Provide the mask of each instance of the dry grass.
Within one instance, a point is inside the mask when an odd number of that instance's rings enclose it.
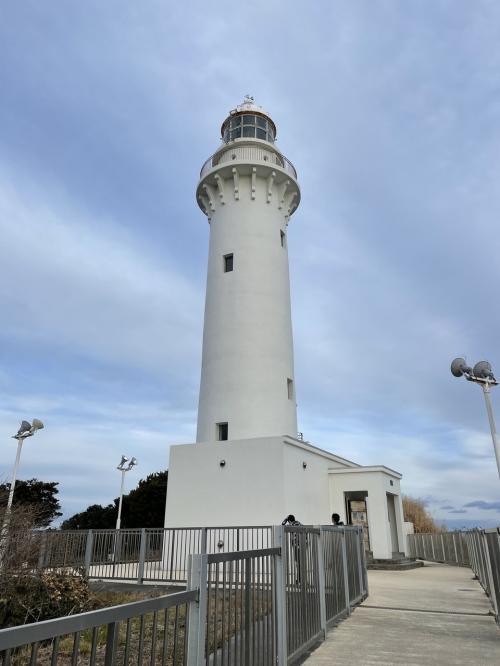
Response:
[[[415,533],[435,533],[447,531],[445,526],[437,524],[426,508],[423,500],[414,498],[407,496],[403,496],[402,500],[403,504],[404,516],[405,521],[413,522]]]

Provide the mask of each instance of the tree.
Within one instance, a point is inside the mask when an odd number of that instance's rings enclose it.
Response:
[[[441,532],[447,529],[443,526],[439,526],[426,508],[423,500],[414,498],[407,496],[403,496],[402,500],[403,504],[404,517],[405,521],[413,522],[415,533],[432,533]]]
[[[92,598],[87,578],[83,576],[75,577],[72,567],[40,571],[38,566],[41,549],[47,533],[35,528],[47,520],[48,511],[46,506],[43,514],[43,504],[14,502],[5,525],[0,522],[0,629],[76,613],[89,609]],[[0,489],[0,507],[7,507],[9,484],[1,484]],[[40,653],[36,662],[40,663]],[[24,482],[29,486],[34,484],[28,482]],[[42,506],[42,516],[39,515]],[[15,657],[15,663],[19,663]]]
[[[13,507],[19,507],[32,508],[32,514],[34,517],[34,526],[39,528],[48,527],[53,520],[63,514],[60,511],[60,504],[57,497],[58,491],[58,482],[45,482],[34,478],[24,481],[19,479],[16,483],[13,499]],[[3,517],[7,503],[7,498],[10,488],[10,483],[0,484],[0,513]]]
[[[112,503],[104,507],[98,504],[93,504],[84,511],[76,514],[61,523],[61,529],[66,530],[97,529],[110,529],[114,528],[116,523],[117,513],[115,506]]]
[[[124,497],[122,512],[122,525],[131,528],[154,528],[163,527],[165,515],[165,507],[168,478],[168,470],[150,474],[144,480],[140,480],[137,487]],[[116,508],[118,505],[118,501],[116,498],[115,502]]]
[[[168,470],[153,473],[140,480],[137,487],[123,497],[121,524],[122,528],[152,528],[163,527],[164,521],[166,495],[168,479]],[[113,503],[106,506],[96,504],[89,506],[86,510],[71,517],[62,523],[61,529],[112,529],[116,526],[119,498],[116,498]]]

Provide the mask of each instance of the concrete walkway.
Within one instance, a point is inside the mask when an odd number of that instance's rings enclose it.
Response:
[[[500,665],[500,630],[491,614],[489,601],[469,569],[426,562],[425,567],[408,571],[369,571],[369,597],[352,615],[329,633],[326,640],[305,662],[309,666],[319,665],[358,666],[487,666]]]

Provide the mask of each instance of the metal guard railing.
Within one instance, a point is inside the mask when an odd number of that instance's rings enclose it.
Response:
[[[368,595],[362,528],[355,527],[278,527],[271,528],[271,546],[262,548],[229,552],[191,554],[188,559],[188,591],[143,601],[0,631],[0,663],[5,666],[44,663],[78,663],[82,655],[90,665],[139,664],[230,666],[270,666],[295,663],[316,642],[324,639],[327,630]]]
[[[470,567],[491,601],[497,623],[500,624],[500,528],[466,530],[444,533],[425,533],[408,535],[408,544],[411,557],[454,565]]]
[[[185,643],[187,639],[186,623],[187,609],[198,597],[198,590],[188,591],[146,600],[7,629],[0,630],[0,657],[2,666],[45,663],[57,664],[59,659],[71,659],[71,663],[78,663],[78,657],[86,656],[90,666],[101,664],[111,665],[119,662],[127,664],[132,657],[140,664],[149,662],[156,665],[158,658],[161,665],[185,663]]]
[[[89,579],[115,579],[141,582],[146,581],[158,581],[176,583],[185,583],[187,579],[189,558],[192,554],[229,552],[265,548],[272,544],[272,526],[253,526],[249,527],[204,527],[104,530],[66,531],[51,531],[35,533],[33,537],[38,543],[38,568],[51,570],[63,568],[83,569]]]
[[[297,173],[293,163],[280,153],[265,145],[248,144],[235,142],[231,145],[227,144],[206,160],[201,169],[200,174],[200,179],[211,169],[222,164],[229,163],[235,160],[240,161],[261,162],[269,164],[273,164],[281,168],[297,180]]]

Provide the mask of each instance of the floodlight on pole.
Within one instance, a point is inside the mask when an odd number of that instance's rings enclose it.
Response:
[[[489,361],[481,361],[475,364],[473,368],[467,365],[465,359],[461,358],[455,358],[451,364],[451,372],[456,377],[464,376],[469,381],[480,385],[483,391],[493,444],[496,460],[498,473],[500,478],[500,440],[497,432],[491,400],[490,391],[490,386],[497,386],[499,382],[495,378]]]
[[[11,510],[19,465],[23,443],[26,438],[34,435],[36,431],[44,428],[44,424],[38,419],[33,419],[31,425],[27,420],[22,420],[18,432],[11,437],[18,440],[16,456],[10,487],[8,499],[3,523],[2,532],[7,527]]]
[[[133,457],[129,460],[129,458],[122,454],[120,464],[116,467],[121,473],[121,481],[119,502],[118,513],[116,524],[116,530],[120,530],[121,520],[121,516],[123,496],[124,487],[125,473],[129,471],[138,464],[137,458]]]

